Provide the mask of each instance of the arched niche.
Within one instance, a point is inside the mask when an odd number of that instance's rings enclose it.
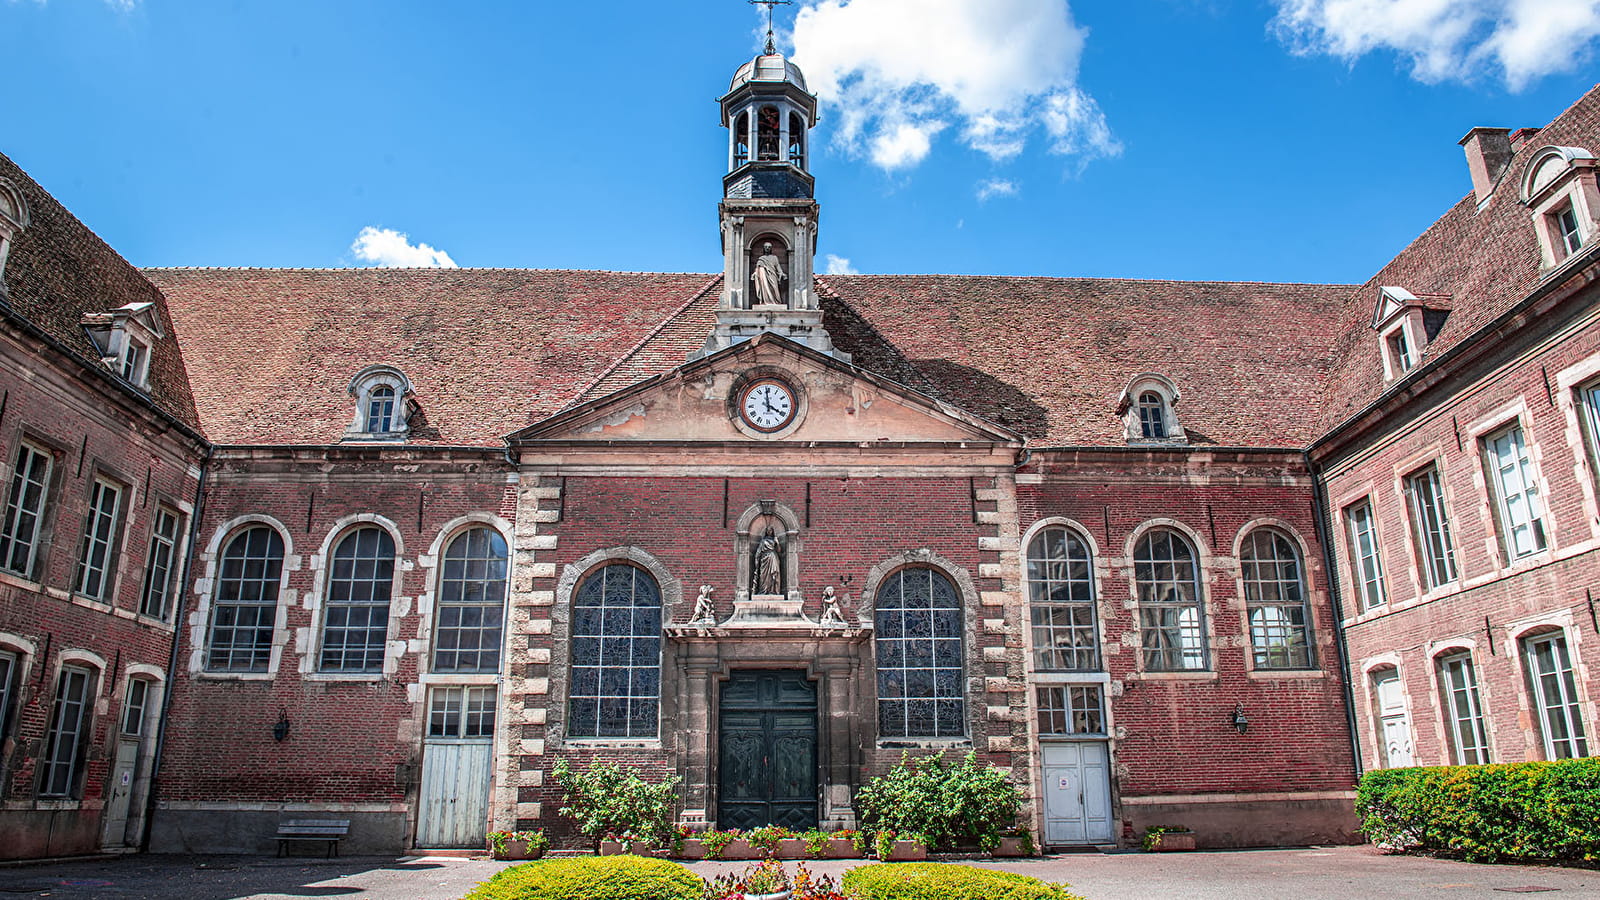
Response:
[[[788,242],[781,236],[772,232],[762,232],[750,240],[746,248],[749,274],[748,295],[751,308],[785,308],[789,306],[791,258]]]
[[[754,594],[752,587],[756,552],[766,532],[770,528],[781,547],[782,577],[781,593],[788,599],[797,600],[802,598],[799,589],[800,559],[803,549],[803,539],[798,518],[793,509],[778,501],[763,500],[749,506],[739,517],[735,531],[735,600],[746,601]]]

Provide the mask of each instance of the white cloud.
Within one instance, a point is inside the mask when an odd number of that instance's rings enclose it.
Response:
[[[380,229],[369,226],[362,229],[349,248],[359,260],[381,267],[458,268],[456,264],[447,253],[420,242],[414,245],[409,242],[407,234],[391,229]]]
[[[997,178],[991,178],[979,183],[977,190],[977,199],[981,202],[999,196],[1013,196],[1017,194],[1019,189],[1016,183],[1009,180]]]
[[[1374,50],[1390,50],[1409,60],[1413,76],[1421,81],[1469,80],[1490,69],[1498,72],[1512,89],[1519,89],[1541,76],[1575,69],[1589,58],[1600,35],[1600,0],[1276,0],[1279,10],[1273,25],[1298,53],[1321,52],[1351,60]]]
[[[852,275],[860,273],[851,264],[850,259],[831,254],[825,254],[825,274],[832,275]]]
[[[1086,158],[1114,155],[1121,151],[1094,99],[1077,87],[1077,70],[1087,31],[1075,25],[1066,0],[808,0],[796,16],[792,36],[795,60],[839,123],[833,139],[850,152],[868,154],[874,163],[889,170],[916,165],[931,151],[934,137],[953,124],[963,143],[999,162],[1022,154],[1033,132],[1043,129],[1052,152]]]

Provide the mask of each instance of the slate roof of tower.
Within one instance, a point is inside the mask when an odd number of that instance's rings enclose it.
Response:
[[[193,428],[199,424],[176,331],[161,292],[8,157],[0,153],[0,177],[11,181],[24,193],[32,222],[15,239],[4,268],[5,296],[0,305],[8,305],[13,312],[54,339],[84,364],[100,368],[100,352],[81,325],[86,314],[104,313],[132,303],[152,302],[166,334],[151,349],[147,397],[171,416]]]
[[[356,414],[348,379],[367,364],[393,364],[410,378],[430,429],[417,443],[495,446],[507,435],[575,403],[596,398],[683,363],[712,329],[719,283],[709,275],[466,269],[151,269],[147,275],[171,297],[194,369],[194,393],[209,435],[220,443],[311,444],[337,442]],[[1175,379],[1183,393],[1178,415],[1197,444],[1298,447],[1309,443],[1316,416],[1312,405],[1327,371],[1331,302],[1350,293],[1349,286],[1155,282],[1119,280],[940,276],[831,276],[821,281],[826,321],[835,341],[860,365],[1028,436],[1034,446],[1124,444],[1116,402],[1131,375],[1154,370]]]
[[[1394,285],[1418,295],[1450,296],[1451,311],[1442,328],[1423,350],[1421,364],[1426,364],[1475,333],[1530,295],[1552,272],[1541,273],[1540,252],[1529,209],[1520,202],[1519,186],[1527,164],[1539,149],[1549,145],[1576,145],[1600,153],[1600,88],[1596,86],[1519,147],[1483,209],[1470,192],[1372,277],[1343,299],[1333,376],[1327,382],[1320,430],[1327,431],[1381,397],[1386,390],[1379,337],[1369,326],[1380,287]]]

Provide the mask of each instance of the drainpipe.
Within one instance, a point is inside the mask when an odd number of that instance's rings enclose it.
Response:
[[[204,513],[206,494],[206,483],[212,451],[208,444],[200,465],[200,474],[197,482],[185,557],[173,610],[174,631],[157,727],[155,746],[151,761],[150,785],[146,799],[139,846],[140,852],[148,852],[160,783],[159,772],[166,741],[168,718],[174,686],[179,676],[179,653],[182,640],[186,596],[188,596],[194,558]]]
[[[1342,605],[1332,534],[1332,520],[1321,472],[1307,451],[1303,455],[1312,478],[1313,500],[1316,510],[1315,522],[1318,542],[1323,556],[1328,589],[1332,607],[1342,690],[1355,774],[1359,778],[1363,771],[1363,767],[1347,643],[1343,625]]]

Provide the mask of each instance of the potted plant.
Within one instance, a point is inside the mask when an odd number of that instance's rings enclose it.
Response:
[[[874,857],[881,861],[919,861],[927,858],[927,841],[923,836],[909,832],[901,834],[890,830],[883,830],[874,835],[872,847]]]
[[[723,875],[707,883],[706,896],[719,898],[719,900],[789,900],[793,895],[793,884],[781,863],[772,859],[765,859],[737,875]]]
[[[770,825],[755,829],[749,833],[748,838],[751,847],[764,857],[795,859],[800,858],[805,854],[806,844],[804,840],[789,829],[781,826]]]
[[[669,856],[679,859],[697,860],[703,858],[705,854],[705,847],[698,834],[691,831],[683,825],[674,825],[668,845]]]
[[[500,860],[527,860],[541,858],[548,847],[548,839],[541,830],[530,831],[492,831],[487,834],[487,845],[494,858]]]
[[[836,859],[855,859],[864,857],[864,853],[857,843],[860,833],[854,830],[840,830],[829,835],[826,850],[826,857]]]
[[[737,830],[728,831],[714,830],[704,831],[700,836],[699,841],[703,849],[703,858],[712,860],[731,858],[725,855],[726,848],[741,836]]]
[[[988,849],[991,855],[997,857],[1031,857],[1037,853],[1037,847],[1030,831],[1026,828],[1016,828],[999,836],[995,845]]]
[[[1196,836],[1187,826],[1175,825],[1173,826],[1152,826],[1147,828],[1143,840],[1143,848],[1148,852],[1172,852],[1191,851],[1196,849]]]

